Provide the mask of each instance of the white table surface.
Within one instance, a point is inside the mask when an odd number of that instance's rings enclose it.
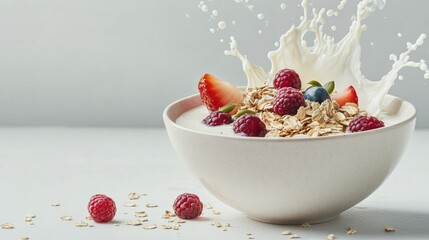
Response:
[[[177,158],[164,129],[28,128],[1,128],[0,133],[0,223],[14,223],[15,229],[0,229],[0,240],[28,238],[44,240],[53,239],[119,239],[123,240],[134,239],[248,239],[247,233],[251,233],[254,239],[289,239],[281,235],[282,231],[291,230],[303,239],[326,239],[327,234],[335,234],[336,239],[429,239],[429,130],[420,130],[416,131],[400,164],[390,177],[374,194],[333,221],[308,227],[271,225],[257,222],[249,219],[243,214],[227,206],[214,198],[185,170]],[[165,230],[160,227],[169,222],[161,217],[164,210],[171,210],[171,206],[176,196],[184,192],[190,192],[198,194],[204,203],[209,203],[222,214],[216,216],[211,210],[205,209],[202,217],[197,220],[184,222],[179,230]],[[79,228],[74,225],[88,215],[86,208],[89,197],[97,193],[104,193],[115,199],[118,209],[114,222],[109,224],[96,224],[92,227]],[[124,222],[135,219],[133,212],[142,210],[148,213],[149,223],[155,223],[159,228],[152,230],[146,230],[141,226],[126,226]],[[131,192],[148,194],[135,201],[138,206],[133,208],[123,206]],[[210,224],[217,221],[225,224],[230,223],[231,227],[225,231]],[[23,220],[26,214],[35,214],[33,225]],[[357,234],[352,236],[345,235],[349,226],[357,230]],[[72,216],[73,220],[69,222],[59,220],[62,215]],[[397,232],[391,233],[383,232],[386,226],[394,227]],[[146,208],[147,203],[159,204],[157,208]],[[59,203],[58,208],[50,205],[55,203]]]

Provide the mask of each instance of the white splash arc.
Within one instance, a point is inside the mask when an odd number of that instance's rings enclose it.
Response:
[[[292,26],[288,32],[281,36],[278,49],[267,54],[271,62],[271,69],[268,73],[261,67],[252,63],[239,52],[235,39],[231,36],[230,50],[225,51],[225,54],[237,57],[242,61],[242,65],[248,81],[248,88],[257,87],[270,82],[278,71],[285,68],[290,68],[298,72],[303,83],[315,80],[325,83],[329,81],[336,81],[337,90],[341,90],[351,85],[356,89],[359,97],[359,105],[370,114],[375,116],[380,113],[381,103],[384,97],[393,85],[398,76],[400,70],[405,67],[416,67],[425,72],[424,78],[429,78],[428,68],[424,59],[417,62],[411,61],[409,54],[423,44],[426,35],[422,33],[415,43],[407,43],[407,51],[397,56],[392,54],[389,59],[393,61],[392,69],[379,81],[371,81],[365,78],[361,71],[361,37],[367,26],[361,23],[377,6],[383,8],[385,1],[363,0],[357,4],[357,14],[351,25],[348,33],[339,42],[335,42],[334,38],[324,33],[325,22],[324,17],[326,9],[312,9],[313,19],[308,18],[308,0],[303,0],[301,5],[305,12],[299,26]],[[312,31],[315,35],[314,45],[310,46],[303,40],[305,35]]]

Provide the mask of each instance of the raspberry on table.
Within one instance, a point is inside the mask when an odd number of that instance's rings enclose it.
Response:
[[[279,90],[273,102],[273,108],[274,112],[282,116],[287,115],[295,115],[300,107],[305,105],[305,100],[303,94],[298,90],[290,87],[286,87]]]
[[[229,124],[233,122],[231,115],[227,113],[225,113],[221,111],[216,111],[211,113],[210,114],[210,115],[206,117],[203,121],[204,124],[211,126],[216,126],[225,125]]]
[[[283,69],[277,73],[273,81],[274,88],[279,89],[286,87],[291,87],[296,89],[299,90],[301,89],[301,81],[299,76],[294,70],[288,69]]]
[[[382,121],[375,117],[371,116],[361,116],[351,121],[349,125],[349,130],[352,132],[359,132],[366,131],[383,127],[385,126],[383,121]]]
[[[202,212],[203,208],[203,205],[197,195],[189,193],[185,193],[180,195],[179,195],[174,202],[173,207],[174,210],[176,215],[177,216],[182,219],[194,219],[200,216]]]
[[[250,137],[263,137],[265,136],[267,132],[265,124],[258,117],[254,115],[249,114],[245,114],[237,119],[236,120],[233,125],[233,127],[234,133],[239,134]]]
[[[107,222],[111,221],[114,217],[116,213],[116,207],[115,203],[112,199],[105,195],[101,194],[96,194],[90,198],[90,200],[88,204],[88,210],[91,216],[94,221],[100,223]]]

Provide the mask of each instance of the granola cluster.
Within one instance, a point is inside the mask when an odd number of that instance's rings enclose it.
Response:
[[[330,135],[344,133],[351,121],[361,115],[367,115],[367,113],[360,110],[357,104],[352,103],[348,103],[341,107],[337,102],[330,100],[326,100],[321,104],[306,100],[305,105],[298,110],[297,114],[293,116],[289,115],[281,116],[273,112],[273,108],[272,103],[278,90],[274,88],[266,85],[258,88],[250,88],[245,91],[245,99],[243,103],[240,107],[240,110],[250,110],[256,112],[256,114],[265,124],[268,131],[267,137],[280,137],[309,136],[313,137]]]

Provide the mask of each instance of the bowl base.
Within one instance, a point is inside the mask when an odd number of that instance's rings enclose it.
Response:
[[[282,220],[276,219],[262,219],[260,218],[247,215],[247,217],[253,220],[264,223],[280,225],[301,225],[306,223],[311,224],[317,224],[327,222],[335,219],[340,215],[336,215],[325,218],[317,219],[313,219],[301,221],[294,219],[280,219]]]

